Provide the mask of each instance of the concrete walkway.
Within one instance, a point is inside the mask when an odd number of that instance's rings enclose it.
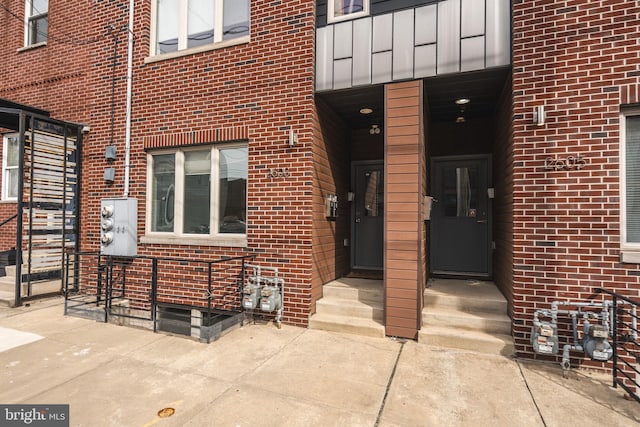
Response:
[[[573,371],[568,379],[563,379],[558,365],[533,363],[471,352],[449,350],[411,342],[403,343],[389,339],[370,338],[283,326],[280,330],[270,325],[248,325],[232,331],[212,344],[202,344],[189,339],[63,316],[62,299],[35,301],[28,307],[0,310],[0,341],[8,348],[0,353],[0,403],[70,404],[72,426],[485,426],[640,426],[640,404],[625,400],[621,391],[610,387],[610,377]],[[157,412],[168,407],[175,408],[174,416],[159,418]],[[41,339],[20,341],[20,331]]]

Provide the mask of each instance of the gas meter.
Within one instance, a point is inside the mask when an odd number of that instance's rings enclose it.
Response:
[[[282,299],[279,286],[275,285],[267,285],[262,288],[261,294],[261,302],[260,307],[262,311],[271,312],[280,309]]]
[[[249,310],[255,310],[261,297],[261,291],[260,284],[256,282],[253,277],[249,279],[249,283],[246,284],[243,289],[243,297],[242,302],[243,308]]]
[[[115,256],[135,256],[137,252],[137,199],[127,198],[119,198],[117,199],[103,199],[101,202],[101,221],[100,225],[101,231],[100,242],[101,254]]]
[[[607,328],[602,325],[588,325],[588,333],[584,336],[582,345],[585,352],[591,359],[601,361],[607,361],[613,356],[613,350],[607,339],[609,334]]]
[[[534,351],[541,354],[557,354],[559,350],[559,345],[558,341],[557,328],[552,324],[550,322],[540,321],[537,325],[532,328],[531,340]]]

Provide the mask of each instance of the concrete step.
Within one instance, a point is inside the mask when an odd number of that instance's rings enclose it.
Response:
[[[323,298],[332,298],[349,299],[361,301],[383,301],[384,287],[382,281],[376,280],[353,278],[341,278],[341,279],[328,283],[323,286]]]
[[[511,330],[511,321],[505,314],[483,313],[479,313],[467,312],[453,308],[447,307],[428,307],[423,309],[422,316],[423,328],[428,328],[432,326],[449,327],[458,329],[473,330],[489,333],[504,334],[509,335]]]
[[[382,324],[371,319],[367,319],[348,316],[337,315],[321,313],[316,313],[310,318],[309,327],[311,329],[323,330],[327,331],[338,332],[381,338],[385,337],[385,329]]]
[[[459,295],[455,295],[434,291],[427,289],[424,294],[425,307],[446,307],[463,311],[482,313],[507,313],[508,307],[507,301],[503,297],[499,298],[480,298],[471,296]]]
[[[383,319],[383,306],[382,301],[361,301],[354,299],[348,299],[332,297],[324,297],[316,302],[316,312],[324,314],[348,316],[375,320],[382,323]]]
[[[16,265],[6,265],[5,267],[6,277],[15,277],[16,271]]]
[[[428,326],[422,329],[419,333],[419,342],[430,345],[451,348],[473,351],[489,354],[508,356],[514,355],[515,351],[513,340],[510,335],[498,334],[490,334],[486,332],[458,329],[447,327]]]
[[[60,292],[62,283],[61,279],[56,279],[54,280],[50,280],[32,281],[31,284],[32,296],[51,294]],[[0,281],[0,300],[4,301],[5,305],[12,305],[15,297],[15,279],[6,280],[6,278],[2,278]],[[23,282],[21,291],[22,297],[26,297],[28,284]],[[6,302],[10,300],[10,304]]]

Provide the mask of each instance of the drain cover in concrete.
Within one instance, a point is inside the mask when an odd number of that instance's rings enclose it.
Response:
[[[0,353],[16,347],[20,346],[43,339],[43,337],[36,334],[21,331],[7,328],[0,327]]]

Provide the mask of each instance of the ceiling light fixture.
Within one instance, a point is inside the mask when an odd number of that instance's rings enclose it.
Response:
[[[455,103],[458,105],[465,105],[469,103],[470,101],[470,99],[468,98],[459,98],[455,100]]]
[[[359,111],[361,114],[366,115],[370,114],[374,111],[370,108],[366,107],[362,108]]]
[[[381,133],[381,129],[380,129],[379,125],[375,124],[372,124],[370,129],[369,132],[372,135],[376,134],[380,134]]]

